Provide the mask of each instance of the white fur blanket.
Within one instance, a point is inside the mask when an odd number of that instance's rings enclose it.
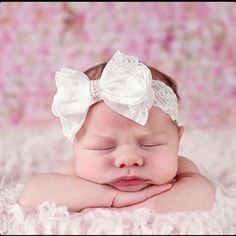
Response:
[[[153,211],[146,209],[139,209],[132,212],[98,208],[86,213],[69,213],[65,207],[58,207],[51,203],[44,203],[39,207],[35,213],[25,213],[18,203],[18,198],[23,185],[22,184],[25,180],[34,174],[47,172],[53,169],[58,165],[60,161],[70,158],[72,154],[72,146],[64,139],[58,126],[51,125],[42,127],[17,127],[1,128],[0,153],[0,166],[1,170],[0,177],[0,234],[154,234],[187,235],[198,234],[202,235],[211,234],[236,234],[236,174],[235,170],[236,162],[236,150],[235,146],[236,134],[235,130],[230,129],[226,130],[208,130],[192,129],[187,130],[181,144],[181,154],[193,160],[208,177],[212,179],[217,187],[214,207],[211,211],[174,213],[170,214],[159,214]]]

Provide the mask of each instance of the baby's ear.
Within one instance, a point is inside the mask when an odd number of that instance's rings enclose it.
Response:
[[[184,130],[184,127],[182,126],[178,126],[178,130],[179,138],[181,138],[183,134]]]

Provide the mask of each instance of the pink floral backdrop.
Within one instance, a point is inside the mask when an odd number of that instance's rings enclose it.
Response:
[[[0,7],[0,127],[7,125],[32,124],[50,123],[56,121],[51,111],[52,96],[55,92],[55,84],[54,79],[55,71],[65,66],[76,69],[82,70],[108,59],[117,50],[138,56],[140,60],[156,67],[173,78],[177,81],[181,98],[180,111],[182,119],[200,127],[221,127],[236,125],[236,40],[236,6],[234,2],[222,3],[204,2],[198,3],[176,2],[167,3],[153,2],[109,2],[83,2],[65,3],[39,2],[34,3],[20,2],[1,2]]]

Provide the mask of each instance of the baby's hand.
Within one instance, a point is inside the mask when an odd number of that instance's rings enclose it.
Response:
[[[107,207],[121,208],[128,209],[134,205],[140,203],[141,203],[152,197],[167,191],[172,188],[172,184],[170,183],[166,183],[168,184],[158,185],[160,186],[155,185],[151,185],[141,190],[133,192],[127,192],[114,189],[114,187],[102,185],[107,189],[109,189],[109,194],[106,194],[106,196],[113,196],[112,202]],[[85,208],[80,212],[87,213],[92,210],[94,210],[94,206],[90,208]],[[114,192],[115,190],[115,194],[114,196]]]
[[[172,184],[168,183],[167,184],[159,185],[160,186],[154,185],[152,185],[145,188],[141,190],[133,192],[130,192],[118,191],[116,195],[115,195],[111,204],[111,207],[114,207],[119,208],[129,206],[135,204],[140,203],[152,197],[161,193],[169,190],[172,186]]]

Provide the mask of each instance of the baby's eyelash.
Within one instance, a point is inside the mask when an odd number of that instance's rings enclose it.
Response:
[[[148,147],[153,147],[158,145],[151,145],[145,144],[141,144],[141,146]]]
[[[103,148],[94,148],[91,150],[105,151],[111,150],[115,149],[115,146],[111,147]]]
[[[140,144],[140,146],[147,147],[152,147],[164,145],[165,144],[159,143],[157,144]]]
[[[102,150],[111,150],[116,148],[114,147],[107,147],[109,148],[99,149]]]

